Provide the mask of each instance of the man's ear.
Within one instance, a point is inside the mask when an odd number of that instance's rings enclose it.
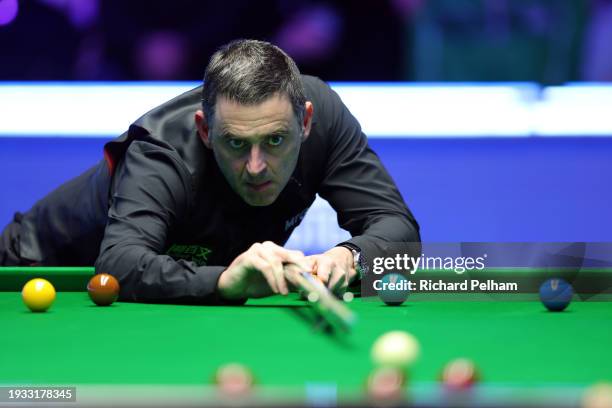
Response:
[[[311,130],[313,117],[314,109],[313,105],[311,101],[306,101],[305,103],[304,116],[302,125],[303,137],[303,142],[309,135]]]
[[[197,110],[195,114],[195,121],[197,130],[199,135],[205,146],[211,149],[212,147],[210,139],[210,136],[208,122],[204,113],[202,110]]]

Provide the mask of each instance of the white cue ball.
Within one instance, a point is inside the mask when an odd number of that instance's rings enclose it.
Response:
[[[371,357],[374,364],[381,366],[388,366],[402,368],[406,368],[414,362],[418,357],[420,351],[420,347],[418,342],[414,336],[404,331],[390,331],[380,336],[374,343],[371,350]]]

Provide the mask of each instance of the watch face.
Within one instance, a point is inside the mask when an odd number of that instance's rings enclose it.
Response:
[[[353,256],[353,266],[361,275],[360,268],[360,259],[361,251],[357,249],[356,250],[354,245],[346,243],[347,244],[344,244],[340,245],[350,250]]]

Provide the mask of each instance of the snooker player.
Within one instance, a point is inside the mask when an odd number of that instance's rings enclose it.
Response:
[[[205,71],[204,84],[153,109],[132,124],[124,134],[104,146],[104,161],[42,198],[26,214],[17,213],[0,238],[0,265],[95,265],[96,273],[107,272],[117,277],[121,285],[120,300],[143,302],[230,303],[289,291],[287,267],[293,265],[315,273],[335,293],[341,294],[350,283],[360,278],[357,265],[380,254],[389,242],[420,242],[418,226],[388,173],[370,148],[359,124],[329,86],[315,77],[301,75],[292,59],[277,47],[262,41],[240,40],[225,45],[213,55]],[[337,212],[340,226],[349,231],[353,237],[323,253],[309,256],[282,247],[319,193]]]

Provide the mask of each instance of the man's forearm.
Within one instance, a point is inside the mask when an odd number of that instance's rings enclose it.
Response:
[[[145,248],[134,245],[127,245],[110,249],[102,253],[96,262],[95,266],[97,272],[111,273],[119,279],[121,285],[120,300],[140,302],[167,302],[205,304],[211,304],[224,303],[224,299],[217,293],[217,284],[220,276],[225,269],[225,266],[207,266],[199,267],[191,262],[181,260],[177,261],[169,256],[156,254]]]

